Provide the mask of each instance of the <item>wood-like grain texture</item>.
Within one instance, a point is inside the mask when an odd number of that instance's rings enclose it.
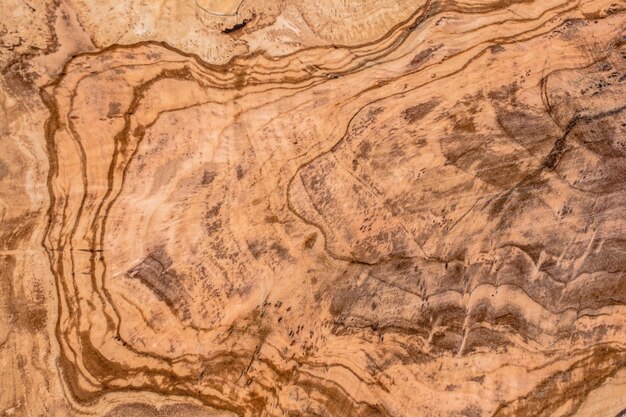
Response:
[[[464,417],[620,416],[626,408],[626,2],[622,0],[395,0],[391,1],[193,0],[176,1],[0,0],[0,416],[197,416]]]

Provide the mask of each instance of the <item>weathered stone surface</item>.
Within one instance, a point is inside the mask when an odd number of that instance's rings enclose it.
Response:
[[[601,0],[471,1],[231,1],[99,2],[91,0],[0,1],[0,395],[0,416],[433,416],[618,416],[626,407],[626,2]]]

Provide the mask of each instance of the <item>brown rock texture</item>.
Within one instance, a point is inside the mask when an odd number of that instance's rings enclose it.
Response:
[[[626,412],[626,0],[359,0],[116,0],[0,0],[0,416],[398,417],[621,416]]]

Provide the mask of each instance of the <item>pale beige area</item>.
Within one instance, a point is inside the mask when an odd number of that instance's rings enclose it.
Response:
[[[17,2],[0,0],[5,13],[0,23],[0,416],[407,416],[616,416],[626,408],[626,33],[626,1],[346,1],[100,1]]]
[[[206,12],[212,14],[221,16],[228,15],[233,15],[237,13],[240,6],[243,2],[242,0],[196,0],[196,5],[201,8]]]

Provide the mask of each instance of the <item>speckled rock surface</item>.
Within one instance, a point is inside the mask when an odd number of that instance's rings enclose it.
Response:
[[[391,417],[618,416],[626,406],[626,2],[598,0],[476,1],[214,0],[162,1],[0,0],[0,361],[0,416],[268,416]]]

